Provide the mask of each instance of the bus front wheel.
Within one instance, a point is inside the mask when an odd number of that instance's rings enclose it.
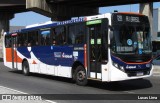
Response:
[[[85,86],[87,83],[88,82],[86,73],[85,69],[81,66],[78,66],[75,71],[75,76],[76,84],[81,86]]]
[[[29,65],[27,61],[24,61],[22,65],[22,70],[24,75],[27,76],[29,75]]]

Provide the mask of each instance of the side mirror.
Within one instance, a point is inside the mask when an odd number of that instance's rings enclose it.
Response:
[[[113,31],[110,31],[110,35],[109,33],[110,37],[110,40],[113,39]]]
[[[110,35],[110,40],[113,39],[113,27],[109,26],[110,32],[109,37]]]

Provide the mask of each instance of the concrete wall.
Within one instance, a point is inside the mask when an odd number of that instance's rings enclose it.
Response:
[[[140,13],[145,15],[148,16],[150,24],[150,28],[151,34],[154,38],[153,31],[153,2],[151,3],[152,2],[148,3],[140,4],[140,10],[139,11]]]
[[[76,6],[64,4],[53,3],[51,4],[52,3],[47,3],[46,0],[26,0],[26,8],[31,10],[33,11],[41,14],[52,18],[52,20],[58,21],[62,21],[68,19],[70,19],[72,17],[77,17],[81,16],[94,15],[98,14],[98,7],[90,8],[92,7],[82,7],[83,5]]]
[[[33,11],[44,15],[49,17],[53,16],[51,14],[52,12],[49,6],[46,2],[46,0],[26,0],[26,9],[33,10]]]
[[[160,32],[160,8],[158,8],[158,20],[159,18],[158,23],[158,32]]]
[[[157,36],[158,28],[158,22],[157,24],[158,20],[158,9],[154,9],[153,12],[153,35],[152,36],[153,40],[155,40]]]
[[[4,57],[3,56],[2,49],[3,42],[2,44],[3,38],[3,36],[4,32],[8,32],[9,30],[9,20],[15,16],[11,13],[1,12],[0,13],[0,58]]]
[[[160,40],[160,37],[158,37],[158,33],[160,33],[160,8],[157,8],[153,10],[153,40]]]

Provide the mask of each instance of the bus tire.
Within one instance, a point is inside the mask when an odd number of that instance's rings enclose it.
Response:
[[[84,68],[82,66],[78,66],[75,71],[75,80],[77,85],[83,86],[87,85],[88,82],[86,72]]]
[[[29,75],[29,65],[27,61],[24,61],[22,65],[22,70],[24,75],[27,76]]]

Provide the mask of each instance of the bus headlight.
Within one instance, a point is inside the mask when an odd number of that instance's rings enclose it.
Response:
[[[122,71],[125,71],[123,66],[117,65],[119,64],[112,61],[113,66],[114,66]]]
[[[118,68],[118,64],[116,63],[114,63],[114,66]]]
[[[124,70],[124,67],[123,66],[119,66],[121,70],[125,71]]]
[[[146,64],[146,67],[150,68],[151,66],[150,62],[149,64]]]

